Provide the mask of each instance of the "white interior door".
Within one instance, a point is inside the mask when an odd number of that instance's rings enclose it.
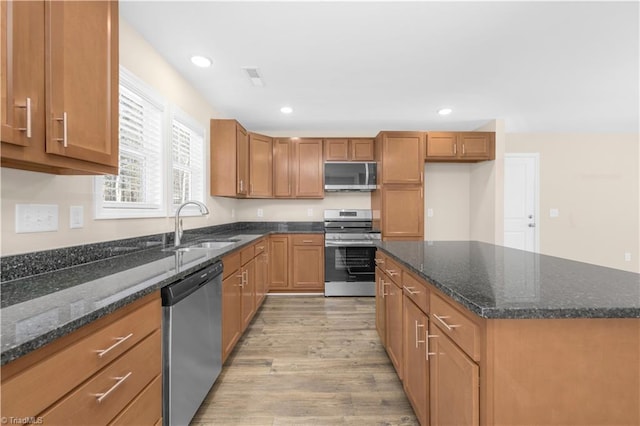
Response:
[[[504,185],[504,246],[535,252],[539,252],[539,235],[537,218],[539,213],[538,203],[539,198],[538,169],[539,156],[536,152],[532,154],[505,154]]]

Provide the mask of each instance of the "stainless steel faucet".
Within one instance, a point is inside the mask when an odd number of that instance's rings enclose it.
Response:
[[[209,211],[206,205],[201,202],[193,200],[189,200],[180,205],[176,211],[175,216],[175,225],[174,246],[177,247],[181,244],[181,238],[183,234],[182,223],[182,219],[180,219],[180,213],[183,207],[190,204],[193,204],[198,206],[202,215],[208,215]]]

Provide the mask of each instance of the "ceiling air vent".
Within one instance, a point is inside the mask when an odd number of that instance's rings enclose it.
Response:
[[[254,67],[242,67],[243,70],[249,78],[253,86],[257,86],[260,87],[264,86],[264,83],[260,75],[258,68]]]

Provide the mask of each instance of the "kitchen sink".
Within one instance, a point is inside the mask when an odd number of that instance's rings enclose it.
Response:
[[[227,239],[225,240],[205,240],[196,242],[184,247],[174,248],[165,249],[165,251],[174,251],[183,252],[201,250],[210,250],[221,249],[229,246],[234,244],[240,240],[234,239]]]

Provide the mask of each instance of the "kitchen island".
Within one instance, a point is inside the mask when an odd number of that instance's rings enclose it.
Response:
[[[384,242],[379,245],[377,320],[379,332],[417,414],[423,423],[430,419],[431,424],[562,425],[575,424],[640,425],[640,275],[634,273],[472,241],[426,242]]]

